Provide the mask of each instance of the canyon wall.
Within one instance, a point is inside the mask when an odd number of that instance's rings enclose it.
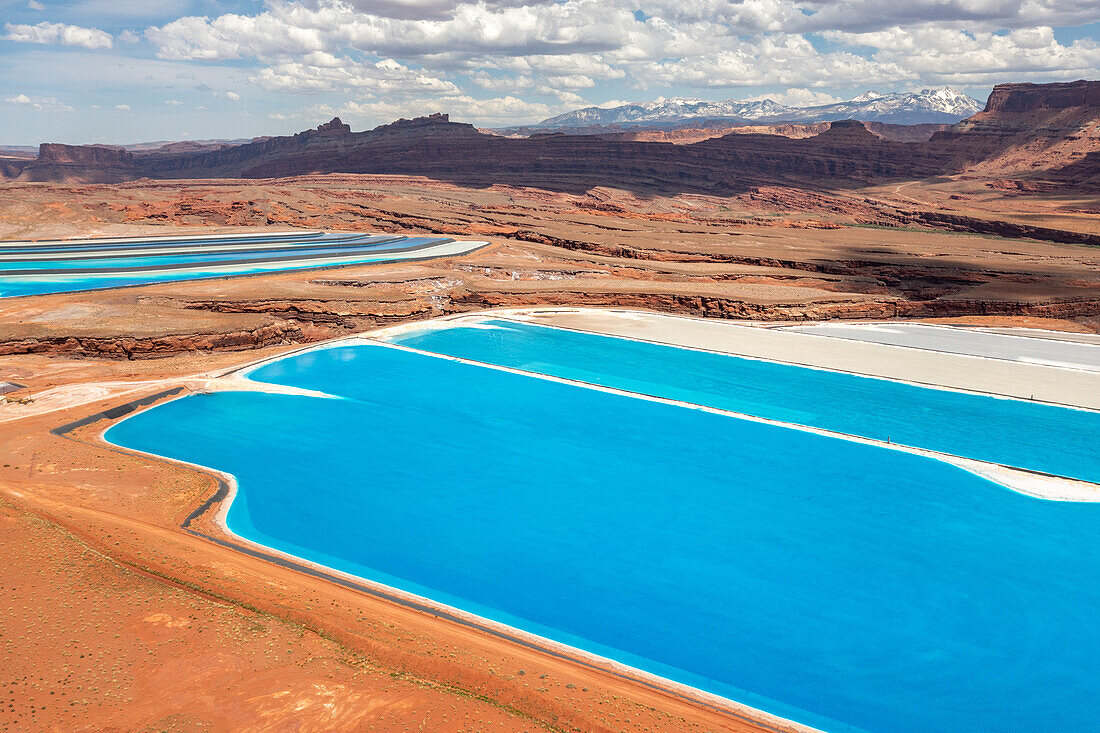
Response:
[[[415,120],[405,120],[361,133],[350,133],[337,119],[317,131],[202,154],[137,158],[136,165],[144,175],[161,178],[197,177],[200,170],[208,175],[267,178],[316,173],[392,173],[422,175],[468,185],[517,184],[560,190],[584,190],[598,185],[659,191],[736,192],[753,185],[777,181],[798,182],[823,180],[844,183],[865,182],[878,177],[933,175],[943,170],[942,157],[873,135],[859,121],[835,122],[819,135],[798,139],[777,135],[731,134],[689,145],[556,134],[514,139],[482,134],[469,125],[450,122],[444,114]]]
[[[1100,82],[1081,81],[1063,84],[1009,84],[996,87],[984,111],[923,141],[929,130],[900,132],[895,126],[870,125],[852,120],[835,122],[809,136],[732,133],[684,144],[619,135],[571,135],[556,133],[517,139],[485,134],[466,124],[452,122],[443,114],[391,123],[359,134],[338,119],[292,136],[261,139],[251,143],[197,151],[133,153],[117,148],[44,144],[37,160],[20,171],[19,180],[115,181],[141,178],[267,178],[319,173],[358,173],[422,175],[465,185],[515,184],[570,191],[602,186],[661,192],[735,193],[760,184],[852,186],[883,179],[909,179],[956,173],[965,169],[998,174],[1064,170],[1053,179],[1065,181],[1083,166],[1087,174],[1096,163],[1088,154],[1100,150]],[[901,142],[894,138],[904,135],[916,141]]]
[[[696,127],[686,127],[651,129],[642,128],[625,131],[595,132],[584,130],[583,134],[597,134],[604,139],[658,142],[670,142],[678,144],[689,144],[730,134],[750,134],[779,135],[791,138],[804,138],[818,135],[829,129],[831,122],[787,123],[754,125],[744,124],[726,126],[716,125],[703,125]],[[950,124],[930,123],[905,125],[862,120],[863,125],[876,136],[896,142],[927,142],[935,132],[950,129]],[[576,130],[573,134],[582,134]]]
[[[980,118],[995,113],[1021,113],[1078,107],[1100,107],[1100,82],[1080,80],[1075,82],[1038,84],[1032,83],[1011,83],[997,85],[988,98],[985,110],[975,116]]]
[[[36,160],[23,167],[18,176],[19,181],[39,182],[77,180],[84,182],[118,182],[138,177],[133,154],[120,147],[94,145],[78,146],[55,143],[42,143]]]
[[[928,146],[954,150],[957,167],[968,167],[978,173],[996,175],[1057,171],[1076,164],[1093,152],[1100,151],[1100,82],[1083,80],[1069,83],[1039,84],[1005,84],[995,87],[984,110],[943,132],[935,133]],[[1055,174],[1055,178],[1064,178],[1064,174]]]

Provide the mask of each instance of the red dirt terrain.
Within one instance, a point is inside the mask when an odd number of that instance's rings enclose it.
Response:
[[[405,673],[392,673],[364,661],[348,648],[318,632],[265,613],[222,600],[117,559],[123,541],[132,540],[136,532],[113,525],[91,541],[42,516],[0,499],[0,581],[6,593],[0,612],[4,664],[0,673],[0,730],[188,730],[192,729],[309,730],[451,730],[541,728],[506,707],[482,701]]]

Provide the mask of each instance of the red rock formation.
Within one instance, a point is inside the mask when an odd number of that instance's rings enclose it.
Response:
[[[402,120],[362,133],[353,133],[337,119],[310,131],[249,144],[182,154],[147,154],[136,157],[122,151],[93,148],[48,152],[33,166],[44,177],[52,172],[70,180],[82,169],[102,170],[101,175],[168,178],[225,177],[268,178],[315,173],[397,173],[423,175],[472,185],[488,185],[501,182],[554,189],[583,191],[597,185],[654,190],[737,192],[759,184],[816,180],[860,182],[878,177],[932,175],[943,169],[933,153],[914,156],[912,148],[874,136],[858,121],[835,122],[819,135],[798,139],[774,135],[732,134],[690,145],[611,139],[595,136],[544,135],[520,140],[482,134],[469,125],[450,122],[445,114],[411,120]]]
[[[29,338],[0,342],[0,355],[27,354],[45,354],[130,359],[149,358],[189,351],[250,349],[279,344],[302,343],[332,336],[326,332],[313,337],[298,324],[281,322],[253,329],[224,333],[171,335],[145,338],[129,337],[85,337]]]
[[[121,147],[96,145],[76,146],[57,143],[41,143],[37,160],[25,166],[17,180],[30,181],[70,181],[93,182],[115,182],[138,177],[133,155]]]
[[[7,179],[13,179],[19,176],[23,171],[27,167],[33,163],[33,159],[29,159],[0,157],[0,180]]]
[[[42,143],[39,149],[38,162],[43,163],[89,165],[122,166],[132,164],[134,155],[120,147],[97,145],[76,146],[57,143]]]
[[[1050,179],[1061,187],[1093,192],[1100,191],[1100,151],[1090,151],[1082,158],[1053,172]]]
[[[928,145],[954,151],[957,166],[972,166],[975,172],[987,174],[1026,174],[1041,171],[1051,171],[1073,165],[1100,148],[1100,82],[1078,81],[1058,84],[1005,84],[995,87],[983,111],[932,137]]]
[[[804,138],[818,135],[829,129],[831,123],[826,122],[804,124],[788,123],[765,125],[742,125],[665,129],[647,129],[598,133],[583,132],[586,134],[598,134],[605,139],[658,142],[670,142],[678,144],[689,144],[730,134],[747,134],[779,135],[791,138]],[[878,137],[896,142],[927,142],[935,132],[949,129],[951,125],[934,123],[907,125],[893,124],[874,121],[863,121],[864,126]]]
[[[724,127],[713,127],[637,130],[607,133],[598,133],[600,137],[611,140],[657,142],[669,142],[677,144],[690,144],[730,134],[756,134],[781,135],[785,137],[798,138],[810,137],[819,134],[827,129],[830,123],[825,122],[805,125],[791,124],[769,125],[743,125]]]
[[[1023,113],[1041,110],[1059,110],[1074,107],[1100,107],[1100,82],[1080,80],[1074,82],[1041,84],[1025,83],[998,84],[988,98],[985,110],[970,119],[981,119],[993,113]]]
[[[1049,85],[1017,84],[997,86],[984,111],[925,142],[902,143],[887,138],[892,130],[851,120],[835,122],[819,134],[799,139],[779,135],[735,133],[682,145],[612,136],[550,134],[518,139],[482,134],[470,125],[450,122],[446,114],[399,121],[357,134],[338,119],[293,136],[264,139],[241,145],[183,153],[157,152],[136,156],[115,148],[44,145],[38,160],[21,171],[23,180],[124,180],[131,178],[281,177],[313,173],[365,173],[421,175],[465,185],[511,184],[580,192],[598,185],[648,191],[738,193],[763,184],[848,186],[887,178],[919,178],[958,172],[970,166],[983,173],[1021,173],[1066,169],[1061,180],[1092,180],[1096,160],[1088,154],[1100,150],[1100,81]]]
[[[928,123],[904,125],[871,121],[865,121],[864,126],[874,134],[884,139],[899,142],[926,142],[937,132],[949,129],[952,125],[933,123]]]
[[[334,117],[330,122],[322,124],[313,130],[309,130],[296,134],[295,138],[302,140],[314,137],[323,136],[339,136],[351,134],[351,130],[350,126],[342,122],[339,117]]]
[[[411,119],[401,118],[391,123],[377,127],[374,131],[389,130],[410,127],[421,127],[449,123],[449,115],[444,113],[433,113],[426,116]],[[334,121],[338,121],[337,117]]]

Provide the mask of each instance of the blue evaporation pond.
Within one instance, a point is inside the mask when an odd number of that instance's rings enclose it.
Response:
[[[113,270],[123,268],[161,267],[211,263],[217,264],[264,259],[315,256],[335,257],[365,251],[373,252],[397,250],[441,240],[429,238],[418,238],[376,242],[328,243],[309,246],[295,246],[279,245],[261,249],[252,249],[237,251],[222,251],[215,243],[206,246],[214,252],[208,253],[202,251],[183,253],[174,252],[139,256],[107,256],[32,260],[0,261],[0,270],[16,274],[22,270],[38,270],[42,269]]]
[[[1100,541],[1100,505],[1042,501],[1021,495],[939,461],[898,451],[374,345],[313,350],[261,367],[253,379],[336,393],[341,399],[242,392],[189,396],[137,414],[108,430],[111,443],[231,472],[240,484],[227,524],[243,537],[315,562],[425,596],[830,731],[1100,730]]]
[[[405,251],[450,241],[445,238],[418,237],[374,243],[357,243],[345,248],[329,243],[322,247],[288,246],[283,242],[273,249],[221,254],[188,254],[176,253],[137,257],[100,257],[46,261],[0,262],[0,270],[26,270],[55,267],[57,274],[0,275],[0,297],[7,297],[119,287],[157,283],[356,264],[399,259]],[[157,267],[169,268],[128,271],[117,269],[128,267]],[[65,268],[79,268],[85,272],[65,272]],[[314,259],[292,259],[307,256]]]
[[[393,342],[423,350],[732,411],[807,426],[1100,483],[1100,412],[921,387],[904,383],[736,357],[529,324],[492,320],[473,327],[427,328],[387,339]]]
[[[150,247],[171,247],[186,248],[204,245],[236,245],[274,243],[291,244],[311,244],[348,238],[348,233],[324,232],[306,232],[289,236],[280,234],[224,237],[174,237],[126,238],[110,241],[93,238],[20,243],[13,244],[0,242],[0,255],[21,254],[47,254],[56,252],[67,253],[106,251],[124,251],[128,249],[142,249]],[[361,235],[366,237],[379,235]]]

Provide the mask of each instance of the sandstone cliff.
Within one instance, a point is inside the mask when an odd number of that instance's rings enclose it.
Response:
[[[92,182],[116,182],[136,178],[133,154],[120,147],[96,145],[76,146],[57,143],[44,143],[40,146],[38,159],[23,167],[17,179],[23,181],[69,181]]]
[[[1027,83],[998,84],[988,98],[985,110],[970,119],[986,119],[993,113],[1023,113],[1044,110],[1058,110],[1076,107],[1100,108],[1100,82],[1080,80],[1074,82],[1041,84]]]
[[[983,111],[943,132],[934,134],[929,145],[955,150],[958,164],[969,164],[975,172],[1000,175],[1055,171],[1077,163],[1093,152],[1100,151],[1100,82],[1082,80],[1068,83],[1044,84],[999,84],[991,94]]]
[[[689,144],[730,134],[754,134],[777,135],[793,138],[802,138],[816,136],[829,129],[831,122],[809,123],[743,124],[708,124],[692,127],[686,126],[673,128],[621,130],[612,125],[608,128],[577,128],[568,134],[592,134],[611,140],[670,142],[678,144]],[[878,137],[897,142],[927,142],[935,132],[949,129],[951,124],[929,123],[907,125],[886,123],[875,121],[863,121],[863,125]],[[516,138],[527,137],[531,135],[503,135],[493,130],[478,130],[484,133]],[[552,134],[545,132],[537,134]]]
[[[205,175],[267,178],[316,173],[393,173],[422,175],[469,185],[514,184],[561,190],[586,190],[597,185],[635,189],[711,192],[743,191],[748,186],[771,182],[831,181],[844,185],[884,177],[936,174],[942,170],[942,158],[926,151],[918,155],[912,147],[880,138],[855,121],[833,123],[818,135],[797,139],[777,135],[731,134],[689,145],[589,136],[555,134],[516,139],[482,134],[470,125],[450,122],[445,114],[411,120],[403,120],[362,133],[352,133],[337,120],[314,131],[213,152],[175,156],[149,156],[136,161],[143,175],[164,178],[185,178]]]
[[[163,149],[135,155],[118,148],[44,144],[36,161],[20,169],[19,180],[116,181],[140,178],[268,178],[317,173],[364,173],[421,175],[464,185],[481,186],[502,183],[578,192],[601,186],[660,192],[739,192],[755,185],[775,183],[809,186],[852,186],[883,179],[909,179],[971,171],[999,176],[1042,174],[1064,185],[1095,185],[1097,158],[1089,153],[1100,152],[1100,82],[1081,81],[1063,84],[1010,84],[996,87],[984,111],[921,142],[927,131],[901,133],[889,126],[872,126],[852,120],[836,122],[803,136],[731,133],[716,137],[701,134],[697,142],[683,144],[618,135],[538,135],[527,138],[509,138],[482,133],[470,125],[451,122],[445,113],[396,122],[357,134],[338,119],[292,136],[258,139],[248,144],[182,151]],[[903,142],[893,139],[902,133],[917,141]]]
[[[33,159],[28,159],[12,157],[0,157],[0,180],[17,178],[23,171],[27,167],[33,163]]]

